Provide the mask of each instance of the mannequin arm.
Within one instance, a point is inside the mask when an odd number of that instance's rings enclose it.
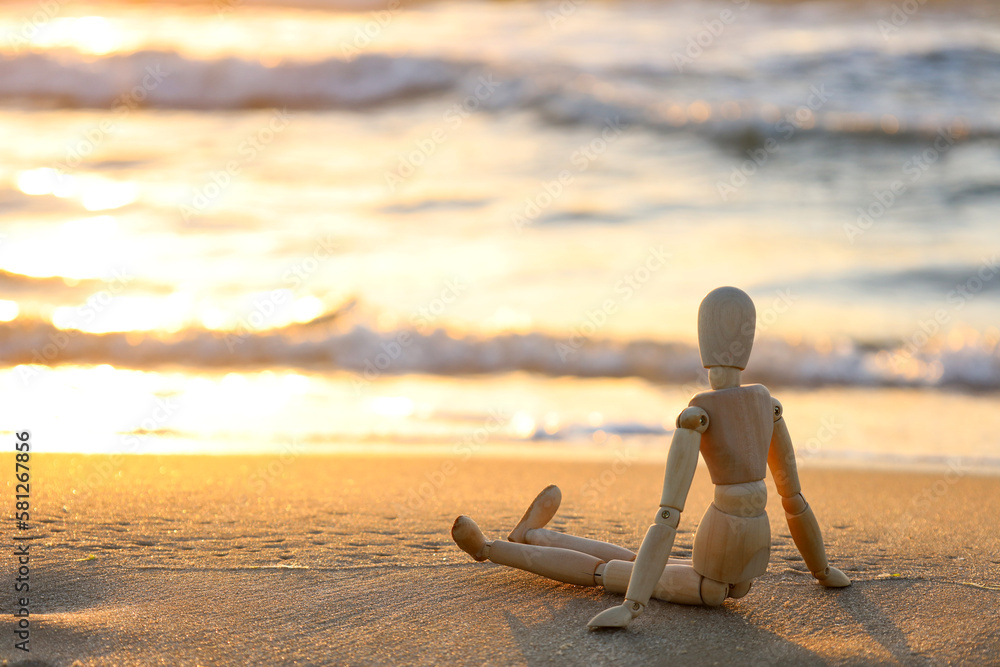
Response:
[[[768,457],[768,464],[780,496],[791,535],[809,570],[820,583],[828,587],[845,587],[851,584],[850,579],[840,570],[830,566],[826,556],[821,532],[813,512],[802,495],[792,443],[783,416],[782,406],[777,400],[772,398],[775,422]]]
[[[641,613],[648,602],[669,558],[681,512],[684,506],[697,465],[701,435],[708,427],[708,414],[700,408],[689,407],[679,415],[668,456],[664,484],[659,508],[653,524],[649,527],[638,552],[629,582],[624,603],[606,610],[592,619],[588,624],[591,629],[626,627],[630,621]]]

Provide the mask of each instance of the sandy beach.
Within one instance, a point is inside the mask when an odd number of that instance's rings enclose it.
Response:
[[[497,565],[474,563],[451,542],[448,531],[456,514],[471,514],[491,538],[504,536],[536,492],[548,483],[560,484],[565,499],[551,527],[636,548],[658,495],[661,465],[498,460],[339,456],[267,457],[123,457],[36,455],[33,459],[30,620],[30,655],[15,650],[8,631],[0,648],[4,665],[483,664],[998,664],[1000,660],[1000,541],[996,529],[1000,479],[973,475],[804,470],[803,489],[819,518],[831,560],[854,579],[853,587],[826,591],[809,578],[784,526],[778,502],[769,502],[774,542],[769,570],[745,597],[715,609],[684,607],[656,601],[627,632],[589,633],[586,620],[621,597],[600,590],[567,586]],[[706,470],[698,469],[674,553],[686,556],[711,489]],[[8,615],[14,574],[10,532],[5,529],[3,581]]]
[[[998,0],[614,0],[158,0],[0,1],[0,434],[0,667],[327,665],[996,665],[1000,664],[1000,7]],[[636,549],[659,508],[664,465],[681,414],[695,393],[761,383],[779,400],[831,562],[855,583],[832,591],[814,581],[794,546],[773,483],[768,482],[772,547],[767,568],[746,596],[711,609],[654,602],[625,632],[590,632],[586,622],[623,598],[600,588],[575,587],[469,557],[450,538],[456,516],[470,515],[491,539],[504,539],[541,489],[558,484],[563,504],[548,528]],[[711,401],[708,458],[769,437],[772,404],[758,389]],[[713,488],[704,467],[696,474],[672,553],[687,559]],[[14,434],[30,431],[30,492],[17,489]],[[760,449],[734,458],[730,481],[744,481]],[[730,296],[703,321],[700,304],[720,286]]]

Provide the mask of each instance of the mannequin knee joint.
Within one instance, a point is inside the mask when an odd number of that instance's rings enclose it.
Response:
[[[701,588],[700,592],[703,603],[708,606],[720,606],[728,596],[729,588],[728,584],[712,580],[707,578],[703,578],[701,584]]]

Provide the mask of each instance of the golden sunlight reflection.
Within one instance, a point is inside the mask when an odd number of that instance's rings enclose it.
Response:
[[[258,379],[249,374],[237,373],[227,373],[218,386],[218,390],[212,387],[212,398],[217,405],[217,409],[230,414],[252,414],[258,418],[264,415],[273,414],[280,406],[280,402],[273,400],[278,392],[259,391],[257,383],[252,381]]]
[[[281,376],[282,388],[286,391],[299,395],[305,394],[309,392],[312,384],[310,379],[306,376],[294,373],[288,373]]]
[[[896,134],[900,129],[901,125],[899,120],[893,114],[884,114],[880,120],[880,127],[886,134]]]
[[[251,294],[240,306],[234,308],[231,303],[227,307],[208,299],[203,299],[196,307],[192,304],[185,305],[195,314],[194,319],[207,329],[216,331],[235,330],[251,326],[256,332],[283,328],[292,324],[309,322],[322,315],[325,310],[324,302],[317,297],[309,295],[294,299],[291,290],[281,289]]]
[[[8,322],[13,320],[19,315],[19,305],[14,301],[0,299],[0,322]]]
[[[483,322],[485,330],[498,333],[521,332],[526,332],[530,331],[534,323],[532,317],[527,312],[519,311],[507,306],[501,306],[488,318]]]
[[[621,437],[605,424],[624,421],[637,410],[651,420],[660,414],[674,414],[686,404],[690,393],[683,387],[656,387],[634,380],[531,379],[517,374],[478,380],[404,377],[388,379],[384,396],[359,397],[346,375],[334,377],[275,370],[221,374],[129,370],[107,366],[20,366],[0,370],[0,387],[10,399],[0,415],[0,430],[13,430],[26,421],[37,424],[37,436],[56,451],[150,453],[264,451],[295,442],[304,447],[337,447],[369,437],[414,437],[437,443],[453,442],[491,423],[486,406],[495,404],[498,385],[505,391],[515,390],[531,399],[532,410],[514,410],[510,422],[490,438],[499,444],[510,438],[529,439],[538,425],[533,414],[541,415],[546,433],[585,424],[595,429],[576,440],[603,448],[622,445]],[[793,438],[808,442],[832,412],[845,418],[845,442],[830,446],[876,453],[938,454],[946,432],[931,416],[941,405],[973,426],[965,430],[961,451],[982,456],[993,451],[1000,413],[995,410],[995,398],[900,389],[884,390],[834,388],[825,390],[783,390],[781,399],[796,415]],[[905,407],[914,416],[913,423],[893,423],[890,435],[882,415]],[[662,465],[662,439],[653,439],[648,452]],[[807,456],[814,460],[827,454],[825,445]],[[872,411],[860,413],[850,406],[873,404]],[[664,429],[674,427],[664,419]],[[410,396],[421,396],[419,405]]]
[[[42,231],[33,230],[30,236],[9,235],[0,249],[0,269],[10,272],[39,278],[59,276],[78,280],[107,277],[113,270],[122,267],[113,263],[123,257],[124,243],[120,236],[115,218],[107,215],[93,217],[68,221],[60,226]]]
[[[60,306],[54,309],[51,318],[52,324],[61,329],[75,329],[92,333],[100,333],[156,330],[174,333],[189,325],[200,323],[205,329],[217,331],[236,330],[249,325],[255,330],[263,331],[283,328],[293,323],[309,322],[323,313],[324,307],[322,300],[312,296],[303,297],[258,322],[253,316],[256,311],[249,309],[224,309],[204,299],[197,307],[194,294],[178,290],[166,297],[154,296],[117,295],[110,300],[105,292],[94,293],[81,304],[70,306]],[[89,309],[99,311],[100,318],[82,317]]]
[[[13,397],[9,410],[37,425],[38,436],[53,445],[54,451],[75,451],[87,453],[133,453],[191,451],[216,448],[230,436],[245,438],[244,428],[255,429],[271,422],[276,414],[282,412],[298,425],[304,417],[317,413],[316,405],[300,406],[314,386],[308,376],[292,372],[234,373],[191,377],[181,373],[129,370],[103,364],[94,367],[66,366],[56,368],[28,365],[0,370],[0,388]],[[4,414],[0,414],[0,430],[18,428]],[[198,433],[200,437],[192,438],[184,433]],[[305,428],[316,429],[315,423]]]
[[[536,430],[536,422],[532,415],[523,411],[519,411],[512,417],[510,425],[511,430],[516,437],[523,438],[527,438],[533,435]]]
[[[0,33],[17,34],[17,40],[2,40],[0,51],[27,48],[36,51],[67,49],[93,56],[149,50],[176,51],[188,57],[209,58],[236,56],[272,67],[287,58],[310,59],[344,56],[343,45],[353,44],[363,30],[370,29],[372,18],[369,12],[335,13],[318,20],[312,17],[306,22],[281,20],[291,14],[288,10],[260,8],[254,13],[242,12],[237,22],[224,12],[192,10],[186,12],[182,6],[151,19],[141,9],[133,11],[122,2],[117,9],[107,6],[101,8],[106,15],[65,16],[77,8],[64,1],[59,8],[60,15],[31,28],[30,34],[23,34],[24,19],[0,17]],[[378,36],[384,48],[397,51],[412,47],[413,37],[405,31],[387,30]],[[241,0],[216,0],[216,5],[229,7],[241,4]],[[421,26],[420,35],[433,26]],[[262,51],[262,41],[271,48]],[[87,11],[86,4],[77,11]]]
[[[379,397],[371,400],[370,405],[371,411],[378,415],[386,417],[395,417],[399,418],[411,416],[414,411],[414,403],[410,398],[404,397]]]
[[[227,321],[227,313],[222,309],[204,302],[199,311],[199,317],[203,327],[210,330],[219,330],[225,328]]]
[[[59,17],[50,21],[30,39],[31,45],[37,48],[67,48],[94,55],[104,55],[120,49],[123,44],[122,34],[110,21],[100,16],[86,16],[82,17]]]
[[[17,188],[26,195],[39,196],[49,195],[61,198],[77,198],[85,210],[98,211],[116,209],[132,203],[138,199],[139,189],[136,183],[129,181],[117,181],[93,174],[68,175],[51,168],[38,168],[18,172],[15,181]]]
[[[40,168],[38,169],[26,170],[18,172],[15,181],[17,188],[25,194],[35,196],[53,194],[57,187],[65,181],[56,169],[48,168]]]
[[[8,394],[16,397],[10,408],[37,426],[32,428],[47,442],[53,443],[57,452],[66,447],[88,453],[115,451],[128,451],[129,442],[124,439],[125,434],[140,433],[153,433],[169,428],[171,416],[164,411],[156,412],[156,408],[163,404],[157,375],[138,371],[117,369],[107,363],[92,367],[71,366],[55,369],[33,366],[19,366],[0,373],[0,385],[6,389],[17,388],[21,390]],[[140,452],[133,446],[133,453]]]
[[[132,203],[138,198],[138,185],[132,182],[119,182],[107,181],[102,184],[89,184],[80,198],[82,206],[89,211],[96,211],[116,209]]]
[[[311,321],[323,313],[324,308],[323,303],[320,299],[314,296],[308,296],[297,299],[294,303],[292,310],[292,319],[296,322],[302,323]]]
[[[683,126],[687,121],[687,112],[683,106],[676,104],[669,104],[663,103],[660,108],[663,118],[669,123],[674,126]]]
[[[711,107],[703,101],[699,100],[689,105],[688,110],[688,114],[693,121],[697,123],[703,123],[707,121],[711,118],[712,112]]]
[[[114,300],[109,302],[99,294],[92,295],[84,306],[64,306],[54,309],[51,320],[54,326],[61,329],[76,329],[92,333],[99,333],[160,330],[172,333],[184,327],[189,318],[191,303],[191,296],[182,292],[175,292],[166,298],[142,296],[115,296]],[[81,317],[83,311],[88,305],[96,311],[100,306],[100,317],[92,320]]]
[[[552,435],[558,432],[561,424],[559,413],[554,411],[548,411],[544,417],[543,426],[544,430],[548,435]]]

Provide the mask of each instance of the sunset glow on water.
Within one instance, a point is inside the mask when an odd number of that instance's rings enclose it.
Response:
[[[370,447],[449,448],[492,421],[488,446],[662,456],[677,413],[705,383],[695,344],[697,303],[716,285],[740,285],[758,304],[758,341],[745,377],[781,395],[793,434],[815,462],[939,463],[951,455],[1000,469],[996,424],[1000,383],[1000,32],[990,3],[929,3],[898,26],[886,9],[845,3],[368,3],[198,3],[5,3],[0,12],[0,250],[0,430],[29,427],[43,452],[272,452],[291,441],[318,452]],[[944,410],[960,415],[957,434],[940,425]]]

